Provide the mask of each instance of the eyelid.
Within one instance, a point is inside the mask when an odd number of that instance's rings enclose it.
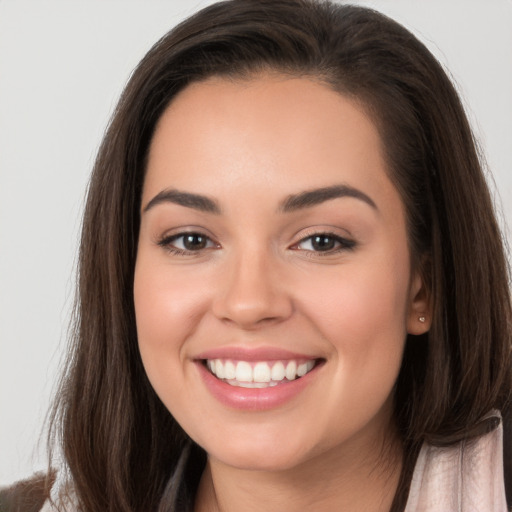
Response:
[[[198,256],[209,250],[216,248],[220,248],[220,246],[211,235],[206,234],[204,229],[191,227],[189,228],[181,228],[166,232],[156,240],[156,244],[172,254],[176,255],[193,256]],[[192,250],[184,248],[177,247],[173,245],[173,242],[188,235],[194,235],[202,237],[207,240],[207,246],[196,250]]]
[[[314,228],[302,234],[301,238],[290,247],[291,249],[304,252],[309,255],[320,256],[324,256],[333,255],[342,252],[352,250],[358,245],[354,238],[341,235],[335,232],[331,229]],[[302,243],[315,237],[316,236],[322,236],[333,239],[338,243],[337,247],[323,251],[316,251],[312,249],[302,249],[298,247]]]
[[[207,251],[220,248],[220,244],[209,234],[202,228],[191,226],[192,227],[177,228],[166,232],[155,240],[155,244],[175,255],[198,256]],[[356,247],[357,243],[352,236],[348,237],[333,231],[333,228],[311,228],[302,232],[300,238],[288,248],[293,250],[300,251],[309,256],[323,256],[334,255],[346,251],[352,250]],[[333,248],[324,250],[318,250],[301,248],[300,245],[316,236],[321,236],[333,239],[337,245]],[[172,243],[188,235],[195,235],[206,239],[206,246],[195,249],[190,249],[178,247]]]

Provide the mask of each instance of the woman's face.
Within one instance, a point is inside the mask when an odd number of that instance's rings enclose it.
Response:
[[[418,319],[426,310],[420,277],[412,272],[402,200],[387,175],[377,128],[353,101],[310,79],[266,75],[243,81],[212,79],[189,86],[177,96],[161,118],[151,144],[143,194],[134,290],[139,347],[146,372],[158,396],[186,432],[218,462],[242,468],[275,470],[294,467],[322,456],[345,456],[375,449],[375,443],[391,432],[392,392],[399,371],[406,333],[420,334],[428,327]]]

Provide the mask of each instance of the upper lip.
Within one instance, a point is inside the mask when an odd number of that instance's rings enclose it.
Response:
[[[198,354],[193,358],[197,360],[220,359],[227,359],[247,361],[255,361],[294,360],[299,359],[303,360],[318,359],[319,355],[310,355],[302,353],[298,353],[275,347],[257,347],[253,348],[232,346],[226,346],[207,350]]]

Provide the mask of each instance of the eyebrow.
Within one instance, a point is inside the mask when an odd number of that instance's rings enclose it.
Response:
[[[370,197],[358,189],[345,185],[334,185],[332,186],[315,189],[288,196],[285,201],[281,204],[280,209],[283,212],[292,212],[300,209],[309,208],[333,199],[347,197],[358,199],[366,203],[374,209],[378,211],[377,205]]]
[[[378,209],[374,201],[367,195],[358,189],[345,185],[334,185],[332,186],[309,190],[288,196],[280,205],[279,210],[285,213],[312,207],[330,200],[345,197],[356,198],[366,203],[377,211]],[[172,189],[165,189],[160,192],[150,200],[143,210],[144,213],[159,204],[166,203],[171,203],[198,210],[203,212],[217,214],[221,214],[221,209],[217,201],[206,196]]]
[[[198,210],[203,212],[217,214],[221,214],[221,209],[218,203],[213,199],[203,195],[195,194],[177,190],[175,189],[165,189],[160,192],[150,200],[143,210],[144,213],[159,204],[166,203],[171,203]]]

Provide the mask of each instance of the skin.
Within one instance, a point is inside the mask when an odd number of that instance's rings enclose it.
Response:
[[[392,390],[398,374],[407,333],[420,334],[429,328],[426,294],[420,276],[412,270],[403,203],[388,176],[377,128],[359,105],[314,80],[268,74],[238,81],[215,78],[188,86],[174,100],[162,116],[152,140],[142,198],[141,224],[134,284],[135,305],[140,352],[148,377],[160,398],[184,429],[209,455],[197,499],[196,510],[333,510],[388,511],[399,479],[402,452],[392,419]],[[239,410],[219,402],[210,392],[199,375],[196,357],[203,351],[226,346],[246,348],[275,347],[319,358],[324,362],[299,394],[277,408],[260,411]],[[339,197],[285,213],[280,206],[291,194],[341,184],[364,193],[375,205],[356,197]],[[163,191],[172,188],[214,199],[221,213],[207,212],[167,201],[149,203]],[[204,249],[178,253],[184,239],[170,238],[186,231],[208,236]],[[325,232],[352,242],[352,247],[334,241],[332,250],[318,251],[310,236]]]

